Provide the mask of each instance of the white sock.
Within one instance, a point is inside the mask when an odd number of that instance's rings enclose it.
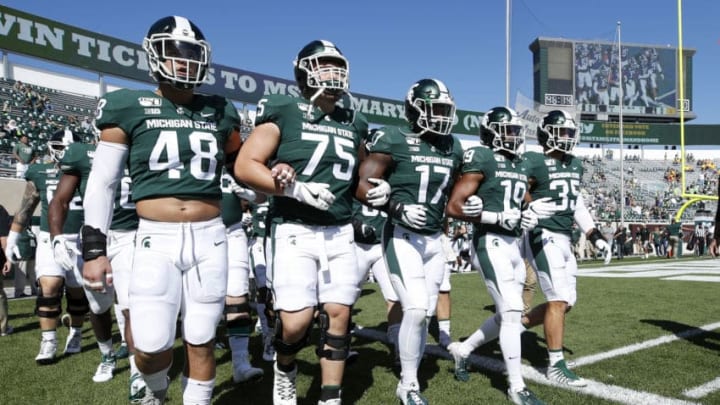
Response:
[[[523,329],[520,322],[521,317],[521,313],[516,311],[512,311],[503,313],[499,335],[500,345],[507,371],[509,387],[513,391],[518,391],[525,387],[522,375],[521,364],[521,334]]]
[[[100,352],[104,355],[108,355],[113,352],[112,339],[112,338],[105,341],[98,341],[98,345]]]
[[[129,358],[130,374],[132,375],[138,373],[139,373],[138,367],[137,366],[135,362],[135,356],[134,354],[130,354]]]
[[[560,350],[548,350],[549,364],[551,366],[555,365],[558,361],[564,360],[564,357],[562,349],[558,349]]]
[[[406,386],[414,383],[418,384],[417,375],[418,364],[421,358],[424,347],[423,341],[426,339],[426,311],[421,309],[407,309],[404,313],[402,322],[399,329],[398,342],[401,365],[401,376],[402,384]]]
[[[209,405],[211,401],[213,389],[215,384],[215,378],[208,381],[201,381],[190,378],[183,375],[181,380],[183,396],[183,404],[204,405]]]
[[[149,374],[141,373],[144,381],[149,389],[155,393],[162,392],[168,388],[168,382],[167,377],[170,366],[164,369],[154,373]]]
[[[57,340],[57,334],[56,330],[52,329],[54,330],[48,330],[44,331],[43,330],[41,334],[42,340]]]
[[[121,308],[118,304],[114,304],[114,313],[116,318],[116,322],[118,326],[119,331],[121,335],[121,341],[125,343],[125,318],[122,312]]]
[[[500,330],[499,320],[497,315],[493,315],[484,321],[480,328],[478,329],[462,343],[463,348],[469,353],[470,353],[483,344],[493,340],[499,336]]]

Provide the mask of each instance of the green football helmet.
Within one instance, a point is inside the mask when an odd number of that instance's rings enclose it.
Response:
[[[190,89],[201,85],[206,78],[210,64],[210,58],[211,50],[202,33],[198,27],[186,18],[177,16],[169,16],[160,19],[152,25],[143,41],[142,48],[147,53],[150,75],[158,82],[169,82],[175,87],[183,89]],[[166,65],[166,61],[171,61],[171,68]]]
[[[77,142],[81,142],[81,139],[79,135],[69,129],[62,129],[51,134],[47,144],[49,154],[54,162],[59,163],[63,158],[67,147],[72,143]]]
[[[405,115],[407,120],[413,127],[414,133],[410,135],[420,136],[428,131],[439,135],[446,135],[450,134],[454,123],[456,106],[453,99],[448,89],[442,81],[435,79],[421,79],[412,85],[407,94],[405,101]]]
[[[302,48],[293,62],[295,79],[303,95],[307,98],[313,100],[323,92],[327,92],[338,97],[342,96],[349,88],[349,63],[342,53],[332,42],[324,40],[314,40]],[[327,65],[328,60],[333,65]]]
[[[570,153],[578,141],[577,132],[577,126],[575,120],[568,112],[561,110],[552,110],[545,115],[537,129],[538,144],[542,145],[546,152],[555,150]]]
[[[523,141],[522,135],[523,125],[516,112],[510,108],[506,107],[494,107],[485,113],[482,120],[480,133],[482,142],[495,151],[499,151],[503,150],[511,153],[516,154]]]

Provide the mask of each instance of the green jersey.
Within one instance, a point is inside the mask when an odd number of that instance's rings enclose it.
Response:
[[[568,153],[563,160],[558,160],[537,152],[527,152],[522,155],[528,176],[535,179],[535,184],[530,191],[532,199],[535,200],[546,197],[551,197],[551,202],[556,205],[556,211],[550,218],[540,219],[537,228],[541,228],[571,236],[576,202],[580,195],[580,182],[584,171],[581,161]]]
[[[96,123],[97,127],[117,126],[127,134],[129,147],[128,167],[133,183],[133,201],[137,202],[144,199],[170,196],[180,198],[221,200],[220,182],[221,171],[225,161],[224,147],[233,130],[238,129],[240,122],[238,113],[230,101],[222,97],[215,96],[195,95],[190,104],[179,106],[149,90],[130,90],[122,89],[107,94],[98,104]]]
[[[20,159],[22,163],[28,163],[34,158],[35,154],[33,147],[27,144],[17,141],[13,147],[13,153],[17,154]]]
[[[137,214],[135,205],[132,199],[132,181],[128,169],[124,169],[124,174],[119,183],[115,195],[114,207],[112,221],[110,227],[111,230],[134,230],[138,228],[139,223],[139,219]]]
[[[249,236],[257,238],[264,238],[267,234],[267,229],[266,225],[267,215],[269,207],[269,202],[266,202],[258,204],[251,204],[252,218],[252,225],[251,232]]]
[[[52,163],[31,164],[25,175],[26,180],[31,182],[35,185],[40,197],[41,210],[40,231],[49,232],[48,215],[48,210],[49,204],[52,199],[61,175],[60,171],[56,165]],[[63,228],[63,234],[77,234],[82,225],[84,216],[81,195],[76,191],[75,195],[69,204],[69,210]]]
[[[333,193],[336,199],[326,212],[288,197],[276,197],[271,200],[270,213],[273,223],[292,222],[314,225],[337,225],[350,223],[358,168],[358,149],[368,130],[367,120],[361,113],[337,106],[332,113],[327,115],[304,99],[280,95],[271,95],[259,101],[256,119],[256,126],[265,123],[273,123],[279,127],[281,139],[275,155],[271,160],[290,164],[297,174],[297,181],[323,183],[329,184],[329,191]]]
[[[92,165],[92,161],[95,151],[95,145],[83,143],[75,142],[69,145],[66,149],[62,160],[60,163],[60,170],[64,173],[78,176],[80,180],[78,187],[80,195],[84,196],[87,183]]]
[[[526,169],[522,161],[518,156],[510,160],[504,153],[496,153],[491,149],[484,146],[469,148],[465,153],[461,173],[482,173],[484,177],[475,194],[483,199],[483,210],[490,212],[501,212],[520,208],[528,187]],[[522,233],[519,224],[512,230],[508,230],[498,225],[480,223],[477,227],[476,237],[482,236],[489,232],[506,235],[518,236]]]
[[[26,228],[23,232],[20,233],[17,241],[17,245],[20,256],[19,259],[22,260],[34,260],[36,254],[37,242],[35,234],[31,230],[30,228]]]
[[[353,217],[364,224],[373,228],[375,232],[373,240],[364,241],[364,243],[373,244],[381,243],[380,240],[387,217],[386,213],[377,209],[372,208],[356,200],[353,205]]]
[[[426,206],[426,225],[417,231],[424,234],[431,234],[442,231],[446,205],[449,192],[452,188],[455,176],[462,161],[463,151],[459,141],[451,135],[437,137],[432,144],[421,138],[408,136],[398,127],[385,127],[376,131],[373,140],[366,145],[368,152],[389,154],[393,160],[393,165],[387,179],[391,187],[391,199],[404,204],[420,204]],[[401,223],[393,218],[392,223]]]
[[[92,167],[92,163],[96,147],[93,144],[81,143],[76,142],[69,145],[66,150],[60,166],[61,172],[80,176],[80,183],[78,187],[80,195],[84,196],[88,178]],[[111,230],[132,230],[137,228],[138,222],[138,218],[135,210],[135,206],[131,199],[132,195],[131,189],[132,183],[126,168],[124,175],[119,182],[115,195],[115,200],[112,221],[110,227]]]
[[[233,192],[232,187],[235,183],[235,182],[231,175],[223,171],[221,178],[221,188],[222,192],[221,207],[221,214],[223,222],[226,227],[239,223],[242,219],[243,213],[242,202],[241,204],[242,199]]]

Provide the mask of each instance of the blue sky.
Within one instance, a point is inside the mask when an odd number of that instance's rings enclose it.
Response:
[[[310,2],[288,1],[237,2],[203,1],[136,1],[102,2],[86,0],[60,1],[34,0],[4,0],[3,5],[96,32],[139,43],[150,25],[160,17],[176,14],[188,17],[200,27],[211,44],[215,63],[288,79],[292,78],[292,61],[299,49],[313,39],[327,39],[336,43],[350,61],[352,92],[400,100],[414,81],[426,77],[434,77],[446,82],[460,110],[483,111],[505,103],[505,28],[506,2],[502,0],[462,1],[336,1],[318,0]],[[510,92],[510,104],[514,105],[516,92],[532,97],[532,55],[528,47],[539,36],[571,39],[612,41],[616,39],[616,22],[621,21],[622,43],[678,46],[677,2],[673,0],[608,0],[601,2],[582,2],[567,0],[512,0]],[[720,124],[717,100],[720,93],[720,1],[697,0],[683,2],[683,46],[697,50],[694,60],[693,110],[699,117],[691,123]]]

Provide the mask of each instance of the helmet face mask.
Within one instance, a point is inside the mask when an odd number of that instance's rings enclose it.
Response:
[[[54,162],[59,163],[63,159],[65,151],[71,143],[80,141],[79,137],[73,132],[68,129],[65,129],[54,132],[50,137],[48,144],[48,151]]]
[[[481,123],[481,141],[487,146],[491,148],[495,151],[506,151],[512,154],[517,154],[519,147],[523,144],[524,140],[522,134],[524,125],[520,120],[515,111],[506,107],[494,107],[485,114]]]
[[[172,16],[159,19],[150,29],[147,36],[143,41],[143,48],[147,54],[150,73],[156,80],[169,82],[175,87],[183,89],[190,89],[202,84],[206,78],[210,61],[211,50],[202,33],[193,23],[183,17]]]
[[[349,90],[349,63],[338,48],[331,42],[324,40],[316,40],[303,47],[293,62],[296,81],[304,96],[314,100],[322,93],[325,92],[338,98]]]
[[[444,136],[450,134],[454,123],[456,107],[453,99],[444,83],[436,79],[422,79],[412,85],[407,94],[405,102],[405,110],[406,120],[417,129],[422,131],[414,133],[418,136],[428,132]]]
[[[577,126],[573,117],[565,111],[559,110],[554,110],[547,113],[544,117],[538,129],[538,140],[547,152],[556,150],[561,152],[570,153],[578,142],[577,131]]]

